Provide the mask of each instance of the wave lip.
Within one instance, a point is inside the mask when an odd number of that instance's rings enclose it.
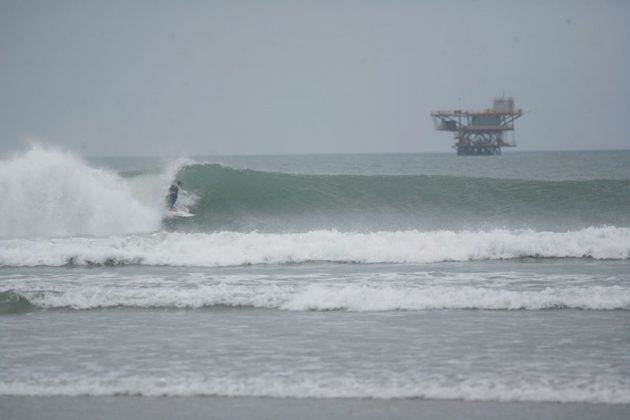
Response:
[[[581,258],[625,260],[630,258],[630,228],[605,226],[566,232],[537,232],[532,230],[446,231],[411,231],[356,233],[332,231],[313,231],[305,233],[279,234],[223,232],[211,233],[194,233],[162,232],[145,235],[115,236],[100,238],[21,239],[0,240],[0,266],[39,266],[136,264],[147,265],[216,267],[263,264],[301,263],[315,261],[346,263],[425,263],[449,261],[466,261],[529,258]]]

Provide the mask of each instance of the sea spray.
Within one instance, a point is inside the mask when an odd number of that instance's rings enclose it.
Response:
[[[78,158],[68,153],[34,146],[22,155],[0,162],[0,214],[0,237],[6,238],[36,236],[107,235],[155,231],[159,229],[161,220],[161,208],[141,202],[132,192],[128,182],[114,173],[101,169],[92,168]]]
[[[179,158],[165,163],[162,169],[126,172],[121,173],[135,198],[145,205],[153,209],[157,209],[164,210],[166,199],[170,185],[176,181],[181,170],[187,166],[197,164],[196,162],[187,158]],[[197,195],[187,189],[187,185],[184,185],[179,191],[177,206],[189,209],[193,208],[199,199]]]

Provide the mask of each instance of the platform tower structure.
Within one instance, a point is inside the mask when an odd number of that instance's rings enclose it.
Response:
[[[515,109],[513,97],[496,97],[492,108],[481,111],[465,111],[461,110],[439,111],[433,111],[431,115],[436,130],[453,132],[455,141],[454,147],[459,155],[501,155],[501,147],[516,147],[514,132],[514,121],[524,114],[521,109]]]

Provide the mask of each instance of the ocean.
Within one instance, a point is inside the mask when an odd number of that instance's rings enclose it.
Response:
[[[453,154],[326,155],[159,158],[81,158],[64,151],[38,146],[0,160],[0,397],[89,396],[114,397],[222,397],[320,401],[454,401],[601,404],[630,411],[630,151],[548,152],[509,152],[493,157],[458,157]],[[176,180],[184,182],[178,203],[196,215],[191,218],[169,217],[163,205],[168,186]]]

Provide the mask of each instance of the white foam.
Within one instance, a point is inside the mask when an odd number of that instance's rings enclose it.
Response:
[[[44,308],[60,308],[89,309],[124,306],[133,307],[160,307],[197,308],[221,305],[230,306],[245,306],[293,311],[327,311],[331,310],[358,311],[428,310],[445,309],[534,310],[565,308],[592,310],[630,309],[630,289],[618,286],[598,286],[574,287],[552,286],[536,290],[509,290],[467,286],[429,286],[408,284],[391,286],[386,283],[366,285],[323,285],[311,284],[303,285],[297,282],[286,285],[269,283],[251,284],[224,284],[178,287],[145,287],[77,286],[37,291],[20,291],[31,303]]]
[[[446,231],[423,232],[413,231],[358,233],[348,233],[333,231],[318,231],[290,234],[239,233],[233,232],[203,233],[159,233],[143,235],[115,236],[99,238],[17,239],[0,241],[0,266],[60,266],[69,262],[80,265],[105,263],[213,267],[253,264],[274,264],[316,261],[373,263],[429,263],[433,262],[508,259],[529,257],[562,258],[630,259],[630,228],[618,227],[590,227],[579,231],[565,232],[537,232],[532,230]],[[136,222],[127,220],[127,211],[114,213],[120,217],[120,229],[137,227]],[[66,228],[76,227],[76,221],[67,221]],[[116,228],[106,224],[107,229]]]
[[[553,376],[503,379],[490,377],[470,378],[456,380],[434,376],[406,375],[390,378],[379,377],[375,378],[334,376],[321,374],[269,375],[242,377],[192,375],[149,377],[122,377],[111,373],[87,376],[67,375],[52,377],[31,374],[28,379],[21,380],[17,378],[0,382],[0,395],[23,396],[74,396],[85,395],[98,396],[121,395],[160,396],[194,396],[324,398],[356,398],[401,399],[419,398],[443,400],[500,401],[573,402],[623,404],[630,404],[630,384],[622,378],[602,376],[559,380]]]
[[[127,182],[113,173],[104,170],[91,168],[78,158],[64,152],[33,146],[27,153],[8,160],[0,161],[0,228],[0,237],[9,238],[35,236],[104,235],[157,231],[160,227],[161,217],[158,207],[153,207],[139,201],[132,192]]]

